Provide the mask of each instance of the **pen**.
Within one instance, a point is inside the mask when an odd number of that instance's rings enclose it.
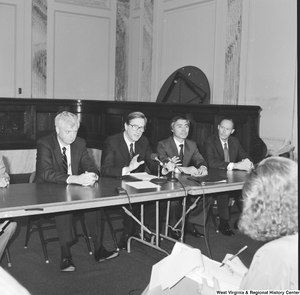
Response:
[[[247,245],[242,248],[234,255],[221,264],[220,267],[224,266],[226,261],[231,261],[232,260],[245,250],[248,246]]]

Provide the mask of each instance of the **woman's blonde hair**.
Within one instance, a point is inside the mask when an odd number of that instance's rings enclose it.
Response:
[[[298,232],[298,164],[292,160],[282,157],[270,157],[260,162],[252,171],[248,176],[243,187],[243,211],[240,218],[239,226],[240,230],[255,240],[268,241],[276,239],[283,236],[294,234]]]

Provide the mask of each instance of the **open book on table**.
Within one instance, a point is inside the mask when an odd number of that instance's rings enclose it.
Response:
[[[200,250],[179,242],[177,242],[174,246],[171,254],[153,266],[149,287],[149,290],[158,286],[161,285],[162,290],[173,287],[176,284],[185,276],[199,283],[202,283],[202,279],[205,278],[209,286],[213,287],[213,276],[219,280],[221,290],[238,290],[243,277],[235,273],[231,273],[226,266],[220,267],[221,263],[211,259],[202,254]]]

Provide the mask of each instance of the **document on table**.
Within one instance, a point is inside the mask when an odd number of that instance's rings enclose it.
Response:
[[[172,254],[166,257],[159,262],[153,265],[149,287],[149,291],[150,290],[160,285],[163,291],[168,288],[171,288],[181,280],[185,276],[191,271],[195,268],[201,266],[201,254],[200,250],[189,247],[189,251],[184,251],[180,253]]]
[[[177,242],[174,246],[171,254],[153,266],[150,281],[149,290],[161,285],[162,290],[173,287],[177,283],[185,276],[199,283],[202,283],[202,279],[205,278],[209,286],[213,286],[213,282],[212,278],[215,277],[219,280],[221,290],[238,290],[241,283],[242,277],[234,273],[232,273],[225,267],[220,267],[221,263],[211,259],[202,254],[200,250],[189,246],[185,244]]]
[[[126,182],[126,185],[128,185],[133,187],[137,189],[141,189],[154,188],[160,187],[160,186],[149,181],[138,181],[136,182]]]
[[[146,181],[150,181],[152,179],[157,178],[157,176],[151,175],[146,172],[142,172],[140,173],[130,173],[129,175],[138,179]]]

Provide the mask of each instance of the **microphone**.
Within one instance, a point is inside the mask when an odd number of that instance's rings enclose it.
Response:
[[[185,174],[184,173],[180,166],[173,162],[172,161],[172,159],[168,157],[168,160],[171,161],[173,163],[174,163],[175,167],[178,169],[181,174]]]
[[[158,178],[151,179],[151,183],[152,182],[156,184],[160,184],[165,183],[168,181],[164,178],[160,178],[160,167],[159,165],[164,166],[163,162],[160,161],[157,154],[153,153],[152,155],[151,153],[151,159],[159,163],[158,167]]]
[[[175,176],[175,170],[172,170],[171,172],[171,176],[167,179],[171,182],[178,182],[178,180]],[[178,165],[172,161],[172,159],[168,157],[168,160],[173,163],[176,168],[182,173],[183,172],[182,169],[180,169]]]
[[[152,154],[151,155],[151,160],[153,160],[159,162],[160,165],[163,166],[164,166],[163,162],[159,160],[158,155],[154,153]]]

